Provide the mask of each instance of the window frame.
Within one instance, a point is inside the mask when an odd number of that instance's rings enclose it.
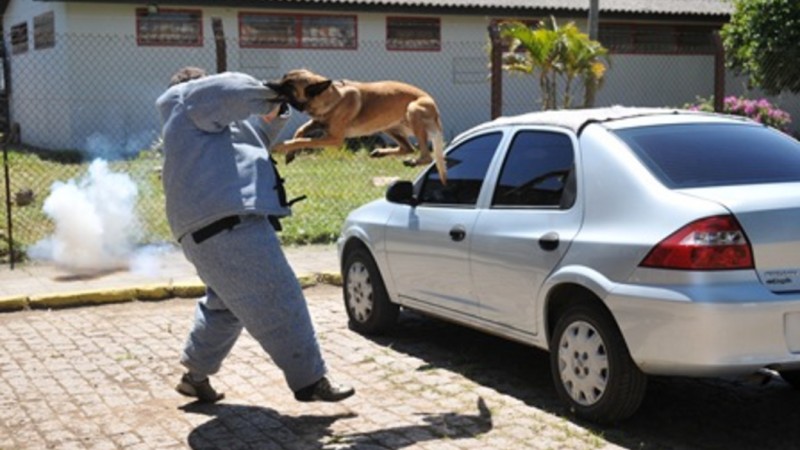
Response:
[[[467,209],[477,209],[481,196],[481,192],[485,189],[486,183],[491,173],[491,169],[495,158],[502,147],[505,140],[505,131],[501,129],[490,129],[467,137],[454,144],[447,153],[445,159],[448,169],[448,176],[447,185],[442,185],[440,179],[438,179],[438,171],[433,167],[423,174],[416,186],[415,192],[415,196],[419,201],[419,205],[423,205],[429,207],[437,207]],[[460,180],[453,176],[452,169],[458,165],[451,165],[452,158],[452,154],[456,152],[461,148],[479,139],[488,137],[494,135],[497,139],[495,146],[489,159],[474,201],[470,203],[456,202],[441,202],[426,200],[423,196],[431,189],[437,189],[441,190],[448,189],[453,190],[459,188],[455,185]]]
[[[599,28],[599,41],[612,54],[633,54],[698,55],[707,55],[716,53],[712,38],[707,46],[692,47],[687,45],[686,41],[682,41],[682,37],[693,32],[708,32],[709,36],[713,36],[713,32],[719,30],[720,26],[709,24],[672,24],[637,22],[601,22]],[[638,36],[649,35],[653,29],[668,30],[671,37],[671,49],[655,49],[637,40]],[[610,44],[602,38],[604,33],[617,32],[628,38],[628,42],[623,46],[615,43]]]
[[[12,56],[26,53],[29,51],[30,43],[28,21],[24,21],[12,25],[10,28],[10,39]]]
[[[531,128],[521,128],[513,132],[499,166],[489,202],[489,209],[508,210],[518,209],[533,210],[566,210],[571,208],[575,202],[576,177],[575,179],[577,151],[574,140],[570,134],[559,130]],[[559,202],[555,204],[498,204],[498,196],[500,192],[501,184],[517,141],[524,134],[555,135],[564,139],[570,148],[571,163],[563,177]]]
[[[311,14],[275,13],[256,11],[240,11],[237,16],[238,28],[238,40],[240,48],[252,48],[256,49],[263,48],[292,49],[315,50],[358,50],[358,16],[354,14]],[[348,19],[352,19],[352,44],[343,46],[328,45],[314,46],[304,44],[304,30],[305,24],[304,20],[309,18],[325,18]],[[289,18],[293,19],[293,34],[287,34],[287,45],[263,43],[251,43],[251,41],[255,42],[255,39],[245,38],[243,31],[246,23],[245,17],[258,17]],[[294,44],[291,42],[294,37]]]
[[[671,190],[713,188],[724,188],[763,184],[798,183],[800,179],[795,169],[800,166],[800,156],[796,156],[797,142],[791,137],[779,131],[758,124],[722,122],[687,122],[683,123],[646,125],[613,129],[613,133],[663,186]],[[687,153],[682,159],[673,158],[669,164],[665,164],[659,154],[665,147],[670,150],[664,154],[672,157],[679,151]],[[714,164],[724,154],[733,161],[742,161],[742,163]],[[690,135],[691,144],[681,146],[679,140]],[[654,140],[660,147],[647,146],[642,140]],[[774,163],[775,156],[791,155],[792,159],[784,159]],[[703,167],[701,176],[687,168]],[[754,145],[763,145],[762,152],[753,152]],[[747,153],[743,159],[734,156],[743,152]],[[725,145],[724,140],[733,140],[733,145]],[[663,139],[662,134],[668,134],[672,140]],[[712,172],[707,167],[720,167]],[[782,173],[787,167],[791,174]],[[698,160],[698,153],[705,158]],[[707,145],[712,139],[715,144]]]
[[[154,13],[149,12],[147,8],[137,8],[135,13],[136,15],[136,35],[137,45],[141,47],[203,47],[204,40],[203,19],[203,13],[202,9],[197,9],[159,8],[158,12]],[[191,20],[184,22],[176,22],[167,26],[174,27],[179,27],[187,23],[194,24],[196,28],[196,33],[192,40],[173,41],[157,40],[143,40],[145,34],[142,28],[146,18],[150,16],[157,16],[164,14],[185,14],[186,18]],[[152,33],[156,35],[163,33]],[[188,36],[190,34],[184,33]]]
[[[53,10],[34,16],[33,21],[34,50],[41,50],[55,47],[55,18]]]
[[[385,47],[387,51],[433,52],[440,52],[442,49],[442,22],[440,17],[426,17],[404,16],[386,16],[385,21]],[[418,47],[393,44],[392,41],[401,41],[401,38],[395,38],[391,37],[390,28],[390,21],[402,22],[395,24],[395,26],[406,26],[413,25],[415,21],[418,25],[426,23],[435,25],[438,35],[435,46],[427,47]],[[411,39],[405,42],[421,41],[424,39]],[[403,24],[402,21],[407,21]]]

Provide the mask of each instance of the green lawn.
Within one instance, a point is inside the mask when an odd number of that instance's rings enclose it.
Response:
[[[283,221],[284,231],[280,234],[285,245],[334,242],[345,217],[350,210],[359,205],[384,195],[386,186],[375,186],[372,181],[384,177],[414,178],[420,169],[404,167],[398,158],[372,159],[364,151],[328,150],[323,152],[301,154],[293,163],[287,166],[280,158],[278,167],[283,177],[289,198],[306,195],[307,199],[293,205],[293,216]],[[13,237],[18,251],[53,233],[53,224],[41,209],[54,182],[78,178],[86,173],[89,163],[67,163],[44,159],[34,154],[9,150],[12,204],[18,192],[29,189],[34,192],[34,202],[26,206],[12,205]],[[171,241],[164,211],[164,198],[159,171],[161,160],[157,153],[146,151],[138,159],[111,163],[111,170],[128,174],[137,184],[139,191],[137,211],[142,228],[142,244]],[[0,218],[0,258],[8,258],[7,218],[5,204],[5,187],[3,184]]]

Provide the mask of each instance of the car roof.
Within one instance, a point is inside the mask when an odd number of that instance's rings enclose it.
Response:
[[[529,125],[541,125],[565,128],[579,134],[585,126],[594,123],[607,123],[626,119],[647,118],[654,118],[661,115],[665,120],[670,117],[689,116],[695,119],[705,120],[712,119],[742,119],[741,117],[729,116],[719,114],[670,108],[627,107],[622,106],[612,106],[612,107],[566,110],[552,110],[528,113],[512,116],[504,116],[477,126],[471,129],[467,133],[500,126]]]

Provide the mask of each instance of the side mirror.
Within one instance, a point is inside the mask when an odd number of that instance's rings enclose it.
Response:
[[[416,206],[417,202],[413,192],[413,184],[409,181],[399,180],[401,181],[396,181],[389,186],[386,193],[386,200],[392,203],[404,204],[412,206]]]

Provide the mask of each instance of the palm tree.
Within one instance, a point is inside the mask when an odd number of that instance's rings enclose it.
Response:
[[[504,70],[533,74],[538,71],[540,88],[542,93],[542,109],[554,109],[558,107],[558,79],[562,80],[564,88],[561,107],[569,109],[572,105],[572,86],[576,79],[582,81],[584,88],[583,108],[593,106],[595,93],[601,87],[608,64],[608,52],[599,42],[592,40],[572,22],[560,28],[553,17],[548,25],[541,25],[534,29],[521,22],[508,22],[501,25],[501,36],[511,40],[510,51],[504,60]]]
[[[541,27],[534,29],[523,23],[514,21],[501,24],[501,37],[511,40],[508,51],[504,56],[503,69],[513,72],[519,72],[532,75],[538,70],[539,85],[542,95],[542,109],[554,109],[557,102],[555,67],[557,60],[556,48],[558,37],[556,31]]]

